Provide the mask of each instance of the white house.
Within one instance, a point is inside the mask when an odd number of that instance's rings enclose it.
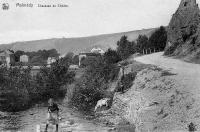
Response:
[[[102,55],[106,52],[100,48],[93,48],[91,51],[91,53],[98,53]]]
[[[20,56],[20,62],[22,62],[27,63],[29,61],[29,57],[27,55],[24,55]]]
[[[48,66],[49,65],[53,63],[56,62],[56,57],[48,57],[47,62]]]

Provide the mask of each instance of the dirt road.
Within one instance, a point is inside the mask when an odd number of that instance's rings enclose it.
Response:
[[[155,65],[164,69],[169,70],[170,70],[170,72],[178,74],[177,75],[173,77],[181,83],[184,87],[186,91],[190,91],[195,97],[200,98],[200,66],[199,64],[195,64],[182,61],[183,60],[176,59],[169,57],[163,56],[163,52],[160,52],[156,53],[139,57],[135,58],[136,61],[146,64],[150,64]]]

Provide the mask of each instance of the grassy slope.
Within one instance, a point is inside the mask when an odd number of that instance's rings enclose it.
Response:
[[[18,42],[10,44],[4,45],[0,45],[0,50],[9,49],[13,49],[14,51],[18,50],[29,51],[36,51],[42,49],[52,49],[54,48],[58,50],[60,52],[58,53],[64,54],[71,51],[75,53],[78,53],[82,51],[88,51],[92,48],[96,46],[100,47],[105,50],[109,48],[115,48],[116,46],[116,42],[124,35],[128,36],[129,40],[136,40],[139,34],[146,34],[147,36],[151,35],[152,32],[156,30],[154,29],[143,29],[145,30],[140,30],[127,32],[111,34],[100,35],[96,36],[85,37],[75,38],[57,38],[41,40],[32,41]]]

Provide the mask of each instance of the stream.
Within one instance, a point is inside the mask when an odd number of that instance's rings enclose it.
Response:
[[[23,132],[36,132],[37,126],[37,125],[41,124],[45,124],[47,111],[47,104],[43,104],[38,104],[28,110],[19,112],[11,113],[0,112],[0,132],[18,132],[16,131]],[[70,120],[73,120],[75,124],[78,124],[73,128],[73,132],[106,132],[110,131],[111,128],[98,124],[97,124],[92,121],[85,119],[84,116],[80,116],[82,115],[77,113],[79,112],[74,112],[74,110],[70,109],[64,99],[64,100],[58,101],[58,105],[60,109],[60,114],[62,118],[62,122]]]

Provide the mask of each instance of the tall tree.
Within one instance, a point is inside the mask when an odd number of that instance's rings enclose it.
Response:
[[[164,50],[165,46],[166,46],[167,36],[167,32],[165,28],[165,27],[162,26],[157,30],[150,36],[149,41],[151,47],[149,48],[154,48],[162,50]]]
[[[120,40],[120,41],[117,42],[117,47],[118,45],[117,50],[117,52],[120,56],[122,59],[127,59],[130,55],[135,53],[135,44],[136,46],[135,42],[132,42],[128,41],[127,36],[122,36]]]
[[[119,55],[116,51],[111,49],[110,47],[104,54],[104,58],[106,63],[111,64],[117,63],[117,62],[121,61],[121,57]]]
[[[147,36],[145,35],[139,35],[136,41],[137,41],[137,50],[136,48],[137,52],[138,52],[142,53],[145,48],[146,50],[149,46],[149,40]]]

